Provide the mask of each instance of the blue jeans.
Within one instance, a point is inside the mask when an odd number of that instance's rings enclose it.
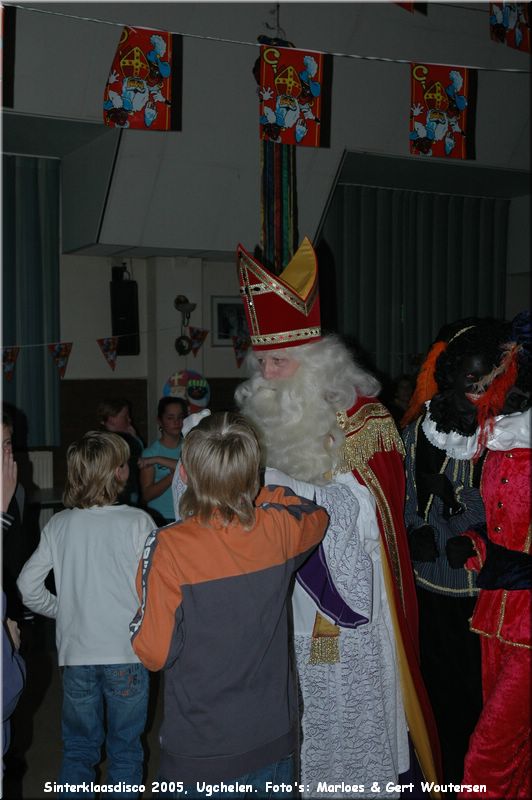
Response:
[[[95,779],[95,768],[101,758],[101,749],[105,739],[107,759],[107,783],[115,785],[120,782],[134,786],[142,783],[144,754],[140,738],[146,725],[149,690],[149,678],[147,669],[140,663],[68,666],[63,667],[63,698],[62,723],[63,755],[58,784],[89,784],[87,786],[60,792],[60,797],[95,796],[89,786]],[[111,793],[113,797],[138,797],[138,791],[129,790]],[[104,726],[104,705],[106,710],[107,738]]]
[[[224,779],[223,784],[245,784],[252,787],[246,792],[240,793],[225,791],[220,791],[207,795],[206,791],[198,792],[197,783],[184,785],[182,791],[171,794],[163,794],[162,797],[185,798],[192,800],[209,797],[209,800],[219,800],[223,798],[232,798],[232,800],[240,800],[240,798],[252,798],[256,800],[281,800],[281,798],[292,798],[298,795],[295,779],[294,756],[290,755],[256,771],[245,774],[236,778]],[[222,782],[217,780],[205,784],[213,786]],[[204,781],[199,781],[199,786],[203,785]]]

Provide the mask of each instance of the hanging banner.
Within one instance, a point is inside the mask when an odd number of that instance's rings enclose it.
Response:
[[[4,108],[14,108],[14,79],[15,57],[16,27],[16,8],[8,6],[0,6],[0,40],[1,48],[0,71],[2,102]]]
[[[59,342],[57,343],[49,344],[48,348],[58,369],[59,375],[61,379],[64,377],[72,347],[72,342]]]
[[[408,11],[411,12],[417,11],[426,15],[427,13],[427,2],[395,2],[395,4]]]
[[[114,371],[116,366],[117,358],[118,337],[114,336],[112,337],[108,337],[97,339],[97,342],[103,354],[111,369]]]
[[[208,330],[197,328],[198,327],[188,326],[188,335],[192,343],[192,347],[191,347],[193,355],[196,356],[204,341],[209,332]]]
[[[474,158],[474,91],[476,80],[476,72],[463,67],[452,67],[437,65],[411,64],[410,154],[460,159]]]
[[[529,3],[514,3],[496,2],[490,4],[490,35],[492,40],[501,43],[505,43],[512,48],[530,53]]]
[[[330,136],[330,116],[332,69],[332,55],[267,45],[262,45],[260,49],[259,89],[260,105],[260,135],[262,140],[269,140],[277,143],[315,147],[328,147]]]
[[[182,89],[182,36],[162,31],[124,27],[110,71],[104,93],[103,110],[104,123],[111,127],[164,131],[181,131]]]
[[[237,366],[239,369],[251,345],[251,341],[249,337],[237,336],[232,336],[233,349],[234,349]]]
[[[3,347],[3,371],[4,377],[7,381],[11,381],[13,379],[16,361],[19,353],[20,348],[16,346],[12,347]]]

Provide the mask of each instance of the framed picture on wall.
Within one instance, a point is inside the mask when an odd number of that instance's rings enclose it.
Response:
[[[240,297],[236,296],[213,296],[211,299],[211,334],[212,338],[211,343],[212,346],[233,346],[233,336],[245,337],[249,335],[246,320],[244,306]]]

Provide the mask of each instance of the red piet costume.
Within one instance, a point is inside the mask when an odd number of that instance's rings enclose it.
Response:
[[[531,727],[532,619],[532,593],[530,589],[485,588],[481,590],[471,622],[471,629],[481,635],[483,710],[471,739],[465,762],[464,784],[485,784],[487,791],[480,794],[464,793],[459,797],[508,798],[530,798],[532,790],[531,778],[532,766],[530,739]],[[490,542],[503,548],[505,555],[530,554],[532,537],[531,474],[531,450],[521,447],[507,451],[489,451],[484,464],[481,489],[486,509],[488,541],[476,532],[466,533],[473,541],[477,554],[466,562],[466,568],[479,571],[491,557]],[[511,586],[512,580],[508,578],[503,583]]]
[[[352,473],[358,483],[368,488],[375,499],[382,546],[385,555],[382,559],[387,596],[394,628],[404,707],[410,734],[421,768],[426,778],[438,782],[441,776],[439,746],[435,723],[418,664],[417,600],[404,523],[405,478],[403,464],[404,449],[391,415],[374,397],[357,397],[354,406],[348,410],[338,410],[338,424],[345,432],[346,442],[336,468],[337,473]],[[259,351],[293,347],[319,341],[321,337],[317,266],[316,257],[310,241],[305,238],[297,253],[280,276],[274,276],[240,245],[237,252],[240,283],[253,349]],[[322,618],[317,621],[317,628],[325,622],[326,636],[334,637],[333,626]]]

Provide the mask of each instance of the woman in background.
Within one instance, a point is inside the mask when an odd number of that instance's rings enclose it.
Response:
[[[188,407],[184,398],[168,396],[159,400],[157,418],[161,437],[143,451],[139,464],[140,468],[140,482],[143,502],[160,525],[175,521],[172,493],[171,489],[173,476],[180,456],[183,437],[182,432],[183,422],[188,413]]]

